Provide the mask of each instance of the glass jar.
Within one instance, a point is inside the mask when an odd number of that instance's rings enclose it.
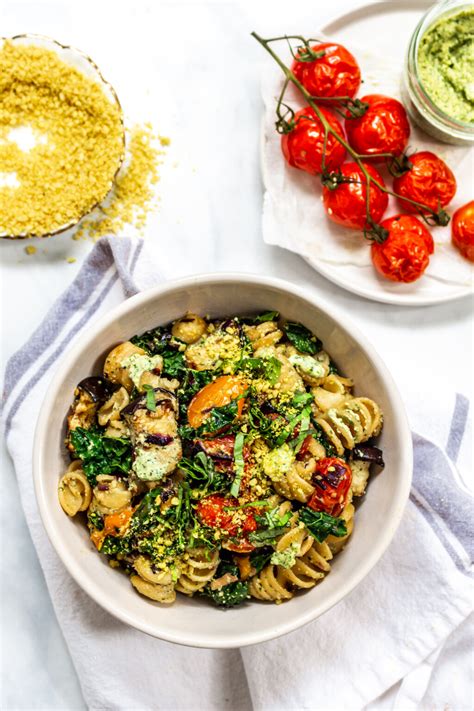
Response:
[[[418,55],[420,43],[426,32],[441,19],[456,15],[464,10],[472,12],[473,3],[457,0],[446,0],[437,3],[427,11],[418,24],[411,38],[406,56],[402,86],[402,94],[404,102],[411,117],[422,129],[439,140],[447,143],[460,144],[470,144],[474,142],[474,124],[461,121],[448,115],[436,105],[425,89],[418,73]]]

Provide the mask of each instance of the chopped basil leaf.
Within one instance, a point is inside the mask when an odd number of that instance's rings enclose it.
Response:
[[[274,544],[277,538],[285,532],[287,525],[294,512],[288,511],[281,517],[279,513],[279,508],[278,506],[272,510],[264,512],[264,514],[255,516],[259,529],[249,534],[249,541],[257,547]]]
[[[300,509],[299,518],[304,524],[313,537],[320,543],[324,541],[329,535],[340,537],[347,535],[347,529],[345,521],[341,518],[334,517],[324,512],[315,511],[306,506]]]
[[[155,394],[154,390],[152,386],[147,384],[143,386],[146,393],[146,406],[149,411],[156,412],[156,401]]]
[[[198,452],[193,459],[188,458],[184,458],[179,461],[178,468],[185,473],[188,481],[198,488],[208,491],[220,491],[227,487],[229,480],[225,474],[216,471],[213,460],[203,452]]]
[[[277,446],[281,446],[293,433],[294,430],[297,425],[300,425],[300,431],[308,430],[310,422],[311,411],[311,407],[307,406],[290,421],[288,425],[285,429],[279,436],[276,441]]]
[[[237,498],[239,494],[241,481],[244,471],[243,444],[244,446],[244,434],[240,432],[235,436],[234,451],[235,477],[230,490],[231,495]]]

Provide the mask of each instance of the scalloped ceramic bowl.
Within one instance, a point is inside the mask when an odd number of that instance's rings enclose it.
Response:
[[[341,600],[368,574],[389,545],[400,522],[410,490],[412,467],[411,436],[403,406],[393,379],[379,356],[343,313],[336,312],[331,305],[285,281],[250,275],[229,274],[192,277],[151,289],[129,299],[88,328],[79,340],[64,356],[49,388],[36,429],[34,449],[34,480],[40,512],[50,540],[64,564],[77,583],[103,608],[124,622],[146,633],[171,642],[200,647],[231,648],[262,642],[292,631],[315,619]],[[180,595],[174,605],[165,607],[141,597],[135,592],[126,576],[110,568],[103,556],[98,555],[88,538],[83,522],[69,519],[63,512],[57,499],[57,483],[68,463],[63,444],[66,414],[77,382],[91,373],[98,373],[107,352],[115,345],[131,336],[179,317],[188,310],[213,316],[251,313],[267,310],[279,310],[286,319],[301,321],[318,335],[342,371],[355,377],[355,392],[377,399],[385,414],[385,424],[380,440],[386,463],[385,471],[372,478],[367,495],[358,508],[353,535],[346,548],[335,558],[330,574],[316,587],[281,605],[268,604],[251,601],[240,607],[224,611],[198,598],[193,599]]]

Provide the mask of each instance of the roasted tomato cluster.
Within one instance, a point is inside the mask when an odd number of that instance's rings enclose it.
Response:
[[[213,494],[199,501],[196,510],[199,518],[203,524],[218,531],[222,541],[222,547],[237,553],[247,553],[254,550],[254,546],[248,539],[249,534],[257,530],[257,523],[255,517],[256,512],[255,508],[242,509],[237,499],[219,494]]]
[[[356,99],[361,82],[361,72],[356,59],[345,47],[336,43],[321,43],[310,46],[307,42],[296,54],[291,69],[307,100],[313,104],[297,111],[284,128],[281,143],[283,155],[290,166],[321,177],[323,184],[323,204],[329,219],[347,228],[361,230],[373,241],[371,255],[375,268],[383,277],[394,281],[411,282],[419,278],[427,268],[434,246],[433,239],[425,225],[430,217],[430,223],[446,225],[449,219],[444,210],[456,194],[456,180],[451,170],[441,158],[426,150],[406,155],[411,128],[404,106],[395,98],[379,94],[369,94]],[[457,212],[452,227],[452,242],[467,259],[473,260],[473,202]],[[404,213],[383,219],[389,204],[389,193],[395,197]],[[393,176],[393,186],[387,187],[385,178],[374,166],[375,162]]]
[[[352,480],[352,473],[350,467],[343,459],[330,457],[318,460],[316,464],[316,469],[313,475],[312,480],[315,490],[308,502],[308,506],[317,511],[321,511],[336,517],[340,515],[346,504]]]

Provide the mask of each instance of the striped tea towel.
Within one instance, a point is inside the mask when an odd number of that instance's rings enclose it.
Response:
[[[431,439],[414,433],[415,473],[412,495],[398,533],[382,560],[353,593],[315,622],[280,639],[240,650],[221,651],[185,648],[154,639],[125,626],[96,605],[69,576],[46,537],[38,513],[32,483],[32,447],[35,424],[46,389],[60,358],[93,319],[138,290],[139,286],[157,280],[155,267],[142,251],[142,243],[125,238],[120,240],[103,239],[96,245],[74,281],[29,340],[8,362],[5,379],[4,424],[8,449],[14,461],[23,507],[59,622],[71,654],[87,705],[93,709],[242,710],[341,709],[384,708],[409,709],[423,707],[423,698],[433,676],[432,670],[450,635],[455,635],[471,611],[470,568],[473,548],[469,528],[473,515],[472,501],[456,469],[456,459],[464,453],[469,402],[461,395],[449,398],[423,412],[424,434],[431,432]],[[469,688],[457,678],[448,698],[439,699],[439,709],[454,698],[457,710],[469,705]],[[438,435],[440,422],[450,434],[445,444]]]

